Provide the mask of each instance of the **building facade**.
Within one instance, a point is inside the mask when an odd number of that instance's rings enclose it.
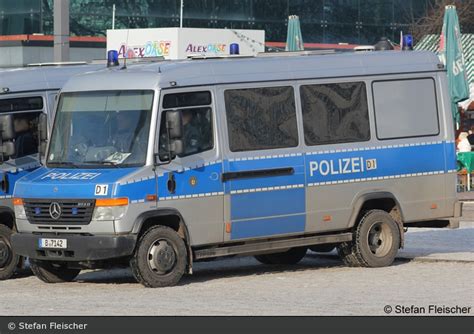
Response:
[[[374,44],[382,35],[398,43],[400,31],[408,32],[410,24],[427,13],[434,0],[184,0],[184,27],[243,29],[262,29],[266,31],[266,40],[272,42],[282,42],[286,40],[287,21],[288,15],[300,15],[304,43],[331,43]],[[116,4],[116,16],[115,25],[117,29],[128,28],[179,27],[180,0],[70,0],[70,29],[73,36],[105,36],[106,30],[112,28],[112,6]],[[53,0],[0,0],[0,35],[38,34],[53,35]]]

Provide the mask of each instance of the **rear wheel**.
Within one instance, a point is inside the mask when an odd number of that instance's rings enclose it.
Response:
[[[30,267],[35,276],[44,282],[49,283],[56,283],[71,282],[77,277],[81,270],[79,269],[68,268],[66,263],[61,263],[55,262],[34,260],[30,259]]]
[[[184,240],[171,228],[164,226],[154,226],[144,233],[140,240],[133,257],[130,262],[131,269],[137,281],[147,287],[156,288],[176,285],[184,274],[187,264],[187,253]]]
[[[9,278],[13,275],[17,268],[20,260],[20,256],[15,254],[12,249],[10,239],[13,232],[11,229],[4,225],[0,225],[0,280],[5,280]]]
[[[255,259],[261,263],[275,265],[280,264],[284,264],[289,265],[296,264],[302,260],[306,254],[308,248],[304,247],[300,247],[296,248],[292,248],[287,251],[283,252],[267,254],[257,255],[256,254]]]
[[[352,241],[343,243],[338,246],[338,252],[344,262],[349,266],[368,267],[384,267],[392,264],[400,246],[400,232],[397,224],[394,220],[387,212],[380,210],[370,210],[361,219],[354,234]]]

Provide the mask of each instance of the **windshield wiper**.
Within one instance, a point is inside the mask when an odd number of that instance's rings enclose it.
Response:
[[[110,161],[83,161],[82,164],[87,164],[92,165],[96,164],[101,165],[109,165],[114,167],[119,168],[118,164],[114,162]]]
[[[66,167],[79,168],[78,164],[77,164],[73,162],[48,162],[47,165],[53,167]]]

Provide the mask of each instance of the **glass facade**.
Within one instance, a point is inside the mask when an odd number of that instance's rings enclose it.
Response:
[[[342,42],[358,44],[374,44],[382,35],[398,42],[400,31],[407,32],[411,23],[427,12],[434,0],[184,0],[184,27],[244,29],[265,29],[267,41],[278,42],[286,42],[287,16],[292,15],[300,15],[303,37],[305,43],[337,43]],[[112,5],[116,3],[116,28],[179,27],[180,0],[70,0],[70,27],[72,35],[87,36],[105,36],[106,30],[112,27]],[[41,33],[53,34],[53,0],[0,0],[0,35]]]

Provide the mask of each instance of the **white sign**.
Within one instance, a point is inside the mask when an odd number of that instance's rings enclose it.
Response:
[[[221,56],[230,54],[230,45],[234,43],[238,44],[241,55],[255,55],[260,52],[264,52],[265,36],[265,30],[208,29],[196,28],[151,28],[147,29],[131,29],[107,30],[107,50],[117,50],[119,54],[119,58],[132,58],[155,57],[162,56],[167,59],[184,59],[192,55]]]
[[[95,187],[95,195],[98,196],[106,196],[108,192],[108,185],[101,184],[97,184]]]

